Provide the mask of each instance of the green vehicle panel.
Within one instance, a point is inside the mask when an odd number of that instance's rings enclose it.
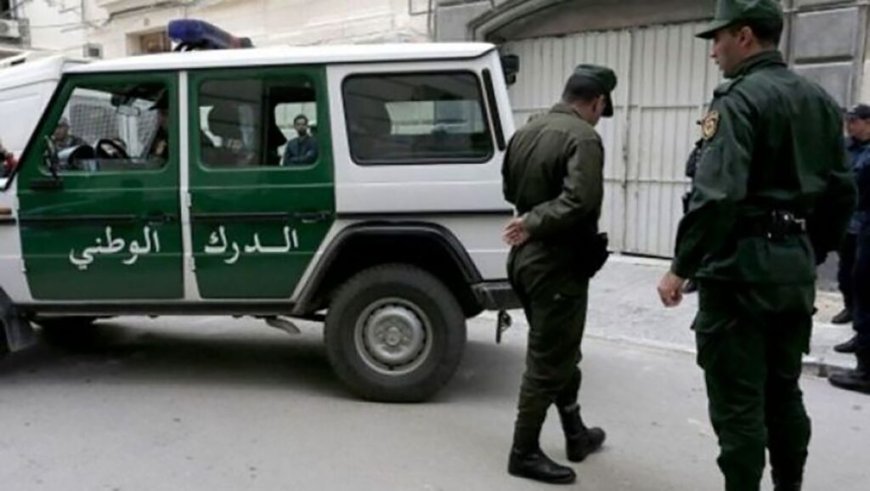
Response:
[[[197,285],[201,296],[208,299],[266,299],[289,298],[332,225],[335,213],[333,163],[324,67],[287,67],[234,70],[205,70],[191,72],[189,77],[190,123],[190,192],[192,243]],[[282,166],[279,147],[292,138],[279,132],[276,122],[276,103],[298,108],[304,103],[312,112],[318,128],[316,161],[304,165]],[[230,100],[237,105],[253,107],[248,121],[241,121],[251,131],[237,135],[224,128],[225,139],[240,137],[256,141],[245,145],[258,149],[240,165],[238,155],[219,165],[203,128],[216,133],[214,126],[225,125],[227,118],[239,118],[235,112],[219,117],[213,116],[222,104]]]
[[[28,284],[35,300],[174,299],[183,297],[181,224],[180,219],[177,96],[177,75],[173,73],[67,75],[39,127],[20,170],[18,191],[22,246]],[[45,158],[49,138],[76,88],[110,87],[128,86],[143,83],[163,84],[169,106],[169,133],[170,149],[164,167],[92,172],[61,172],[56,180],[49,173]]]

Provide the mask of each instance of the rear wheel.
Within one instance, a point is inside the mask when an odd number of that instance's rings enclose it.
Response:
[[[458,302],[442,282],[429,273],[413,266],[396,264],[374,267],[358,273],[338,290],[330,305],[326,320],[325,341],[330,361],[337,375],[353,392],[366,399],[389,402],[415,402],[428,399],[450,380],[461,360],[466,340],[465,318]]]

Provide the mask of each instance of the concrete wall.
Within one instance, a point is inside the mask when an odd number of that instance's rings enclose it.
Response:
[[[23,39],[3,44],[9,44],[17,49],[27,50],[59,52],[75,56],[82,56],[82,48],[85,43],[85,32],[81,14],[79,1],[65,0],[30,0],[26,2],[20,2],[15,13],[23,22],[22,33]]]
[[[435,16],[436,38],[443,41],[453,40],[484,39],[496,42],[529,38],[567,35],[588,30],[607,30],[650,25],[691,21],[706,18],[712,10],[715,0],[614,0],[504,0],[493,2],[486,0],[441,0]]]
[[[29,20],[30,42],[30,47],[35,50],[44,51],[55,51],[74,56],[83,56],[83,47],[86,42],[85,37],[86,32],[81,9],[81,2],[76,1],[48,0],[32,0],[21,5],[23,16]]]
[[[846,107],[865,97],[867,90],[864,76],[866,61],[867,2],[822,0],[794,0],[790,10],[789,60],[797,72],[816,81],[826,88],[842,107]]]

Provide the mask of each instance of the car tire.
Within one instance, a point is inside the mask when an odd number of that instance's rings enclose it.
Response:
[[[457,300],[440,280],[428,272],[410,265],[393,264],[374,267],[356,274],[337,290],[330,303],[326,319],[324,338],[330,363],[338,377],[356,394],[365,399],[383,402],[419,402],[429,399],[451,379],[461,360],[466,341],[465,317]]]

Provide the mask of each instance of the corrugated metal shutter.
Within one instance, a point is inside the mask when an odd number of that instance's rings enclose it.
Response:
[[[526,40],[509,43],[505,49],[521,57],[522,67],[517,82],[510,90],[517,126],[524,124],[531,115],[545,111],[560,97],[563,82],[578,63],[593,63],[611,66],[621,80],[613,99],[617,110],[612,119],[602,121],[598,128],[606,145],[605,199],[601,228],[610,234],[612,247],[617,251],[666,257],[672,254],[674,233],[681,213],[680,198],[687,188],[687,181],[683,176],[685,159],[700,131],[695,123],[703,114],[704,107],[719,79],[717,69],[708,57],[706,44],[693,37],[704,24],[691,23],[616,31],[583,33],[565,37]]]

